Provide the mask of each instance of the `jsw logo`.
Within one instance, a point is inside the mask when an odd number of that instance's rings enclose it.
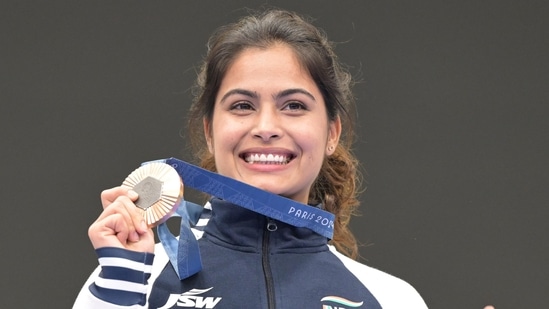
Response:
[[[181,294],[171,294],[167,301],[165,305],[157,309],[166,309],[174,307],[174,306],[186,308],[205,308],[209,309],[213,308],[221,301],[222,297],[208,297],[196,296],[209,291],[214,287],[206,289],[193,289],[189,291],[185,292]]]

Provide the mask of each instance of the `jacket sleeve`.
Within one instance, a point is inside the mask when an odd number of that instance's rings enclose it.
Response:
[[[349,258],[340,253],[331,245],[330,250],[340,259],[350,272],[352,272],[372,293],[379,302],[382,308],[387,309],[399,309],[403,308],[412,309],[427,309],[428,307],[418,292],[409,284],[401,279],[384,272],[360,263]]]
[[[119,248],[106,247],[95,250],[98,256],[99,265],[89,278],[80,292],[73,306],[74,309],[99,308],[147,308],[147,297],[148,281],[151,275],[151,270],[155,254],[136,252]]]

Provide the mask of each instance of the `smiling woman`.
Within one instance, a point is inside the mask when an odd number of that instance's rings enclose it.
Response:
[[[197,97],[191,109],[189,127],[202,167],[305,205],[299,210],[293,209],[290,215],[334,226],[333,240],[310,229],[292,225],[244,208],[214,196],[205,207],[195,229],[199,241],[203,270],[189,276],[178,276],[162,247],[154,245],[152,230],[145,224],[135,205],[138,197],[134,191],[119,187],[103,191],[102,198],[104,211],[89,229],[89,236],[98,254],[100,265],[85,285],[75,303],[75,308],[175,308],[180,307],[203,308],[330,308],[334,307],[373,308],[427,308],[415,289],[402,280],[354,261],[357,251],[356,242],[347,225],[357,204],[357,177],[356,160],[350,151],[353,133],[350,112],[353,107],[350,75],[341,68],[331,46],[321,31],[294,13],[275,10],[244,18],[238,22],[222,28],[210,38],[208,53],[197,83]],[[336,221],[313,215],[319,208],[332,212]],[[184,256],[175,263],[188,263]]]
[[[325,157],[331,155],[338,142],[341,130],[339,117],[332,121],[328,121],[325,103],[319,89],[307,71],[303,69],[291,48],[279,43],[265,49],[250,48],[240,53],[230,66],[220,86],[212,119],[205,119],[204,124],[209,150],[213,155],[217,171],[222,174],[247,183],[270,192],[290,198],[305,204],[308,203],[310,189],[320,170]],[[275,156],[286,164],[269,164],[268,156],[274,160]],[[251,161],[255,156],[260,159]]]

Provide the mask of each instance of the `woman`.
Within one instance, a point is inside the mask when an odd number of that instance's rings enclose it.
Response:
[[[75,303],[75,308],[334,308],[426,308],[425,303],[412,287],[399,279],[356,262],[357,244],[348,227],[349,219],[358,203],[356,183],[357,173],[355,157],[351,154],[353,101],[350,75],[342,69],[329,43],[321,31],[292,12],[274,10],[246,18],[222,28],[210,38],[207,55],[197,82],[197,96],[190,112],[189,130],[203,167],[272,193],[331,212],[335,215],[334,236],[331,240],[306,228],[294,227],[213,197],[205,208],[197,230],[203,267],[199,273],[180,280],[162,248],[154,245],[153,233],[144,223],[134,204],[138,196],[135,192],[119,187],[102,192],[103,212],[89,230],[90,239],[99,254],[100,266],[87,282]]]

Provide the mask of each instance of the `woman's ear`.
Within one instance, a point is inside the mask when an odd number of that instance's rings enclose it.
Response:
[[[205,137],[206,142],[208,146],[209,151],[212,155],[214,153],[213,142],[212,144],[211,125],[207,118],[203,118],[203,125]]]
[[[330,121],[329,126],[328,137],[326,151],[326,155],[332,155],[335,151],[336,148],[338,144],[341,133],[342,128],[341,127],[341,120],[339,116],[338,115],[334,121]]]

